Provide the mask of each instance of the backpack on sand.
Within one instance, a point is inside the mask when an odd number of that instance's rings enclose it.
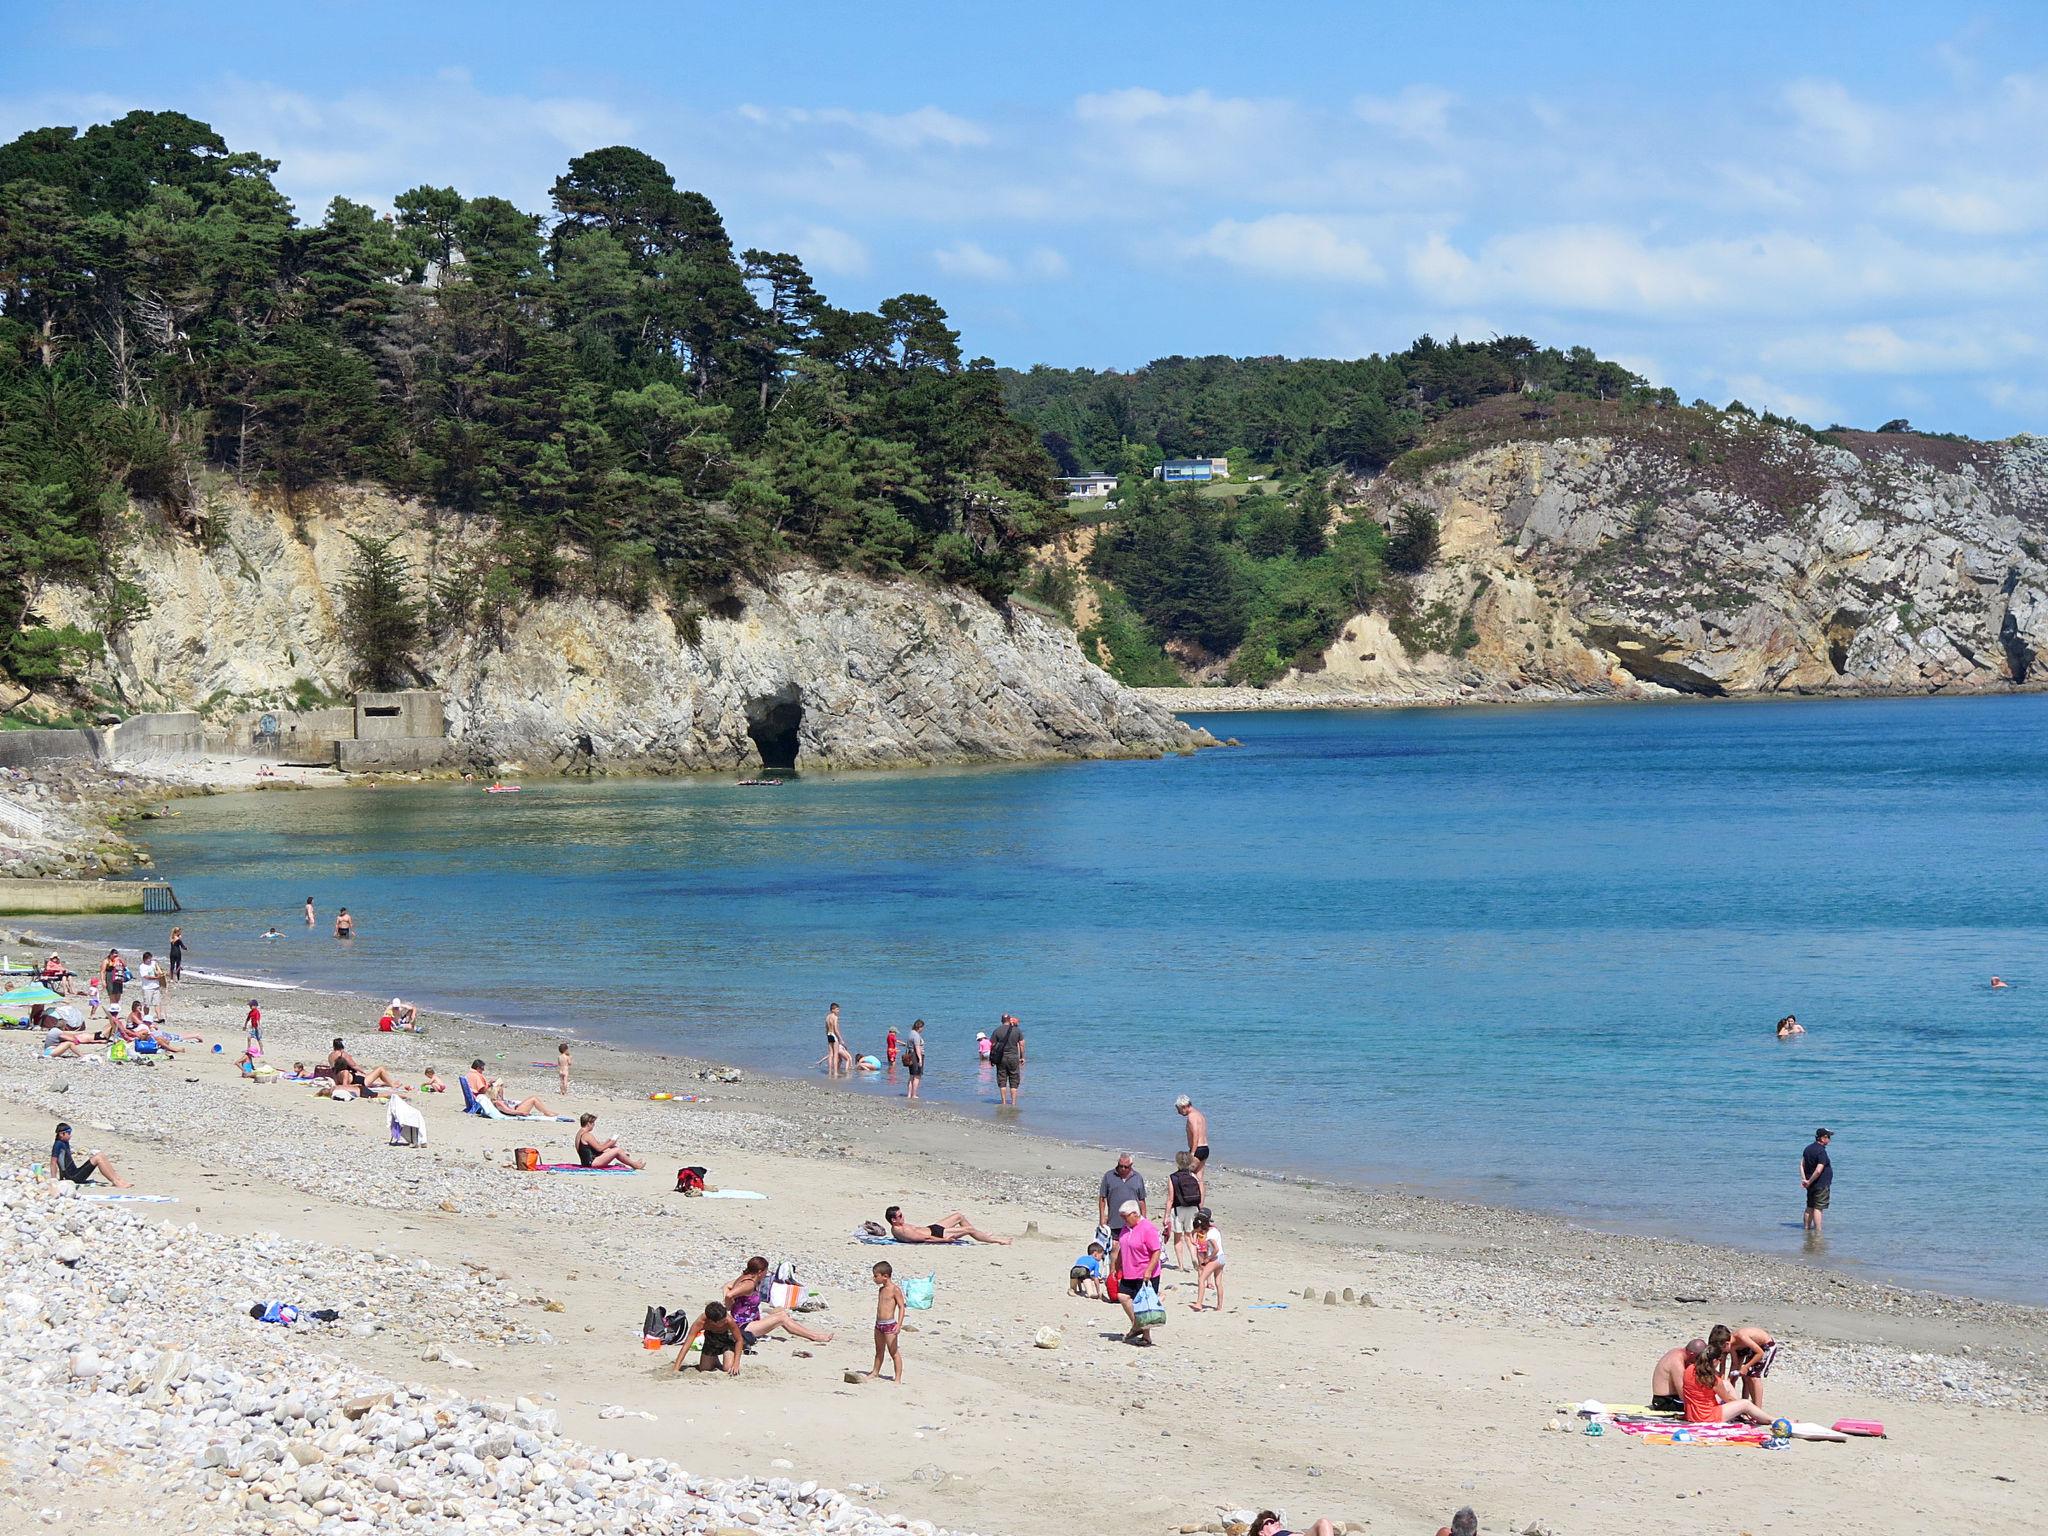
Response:
[[[699,1195],[704,1192],[707,1169],[702,1166],[693,1166],[678,1168],[674,1192],[693,1195]]]
[[[513,1162],[515,1169],[522,1171],[532,1171],[538,1169],[540,1153],[536,1147],[516,1147],[513,1153]]]

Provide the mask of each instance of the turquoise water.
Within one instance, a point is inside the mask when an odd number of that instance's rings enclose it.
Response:
[[[802,1071],[820,1056],[825,1003],[840,1001],[857,1050],[922,1015],[932,1040],[931,1097],[990,1103],[971,1041],[1005,1009],[1023,1015],[1030,1043],[1023,1123],[1165,1153],[1178,1145],[1177,1091],[1208,1106],[1222,1161],[1385,1181],[1783,1252],[1801,1252],[1796,1157],[1818,1123],[1838,1132],[1826,1261],[1983,1294],[2048,1300],[2048,894],[2048,698],[1218,716],[1202,722],[1245,745],[1184,760],[806,779],[775,791],[688,782],[539,783],[515,798],[444,786],[187,800],[150,838],[182,900],[196,966],[424,1000],[496,1018]],[[82,919],[72,930],[161,944],[165,923]],[[338,902],[362,924],[353,946],[326,936]],[[1811,1033],[1780,1044],[1771,1025],[1789,1010]],[[323,919],[310,937],[296,910],[311,892]]]

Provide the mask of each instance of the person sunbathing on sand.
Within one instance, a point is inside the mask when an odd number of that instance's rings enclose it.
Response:
[[[338,1078],[344,1068],[355,1077],[362,1088],[398,1088],[403,1085],[385,1066],[365,1069],[346,1051],[341,1037],[335,1037],[326,1064],[330,1072]]]
[[[141,1002],[135,1001],[130,1004],[130,1011],[121,1022],[118,1031],[120,1038],[132,1044],[149,1042],[165,1055],[174,1056],[180,1053],[143,1013]]]
[[[1704,1339],[1694,1339],[1686,1345],[1672,1348],[1659,1358],[1653,1370],[1648,1407],[1655,1412],[1682,1412],[1684,1408],[1682,1397],[1682,1378],[1687,1368],[1706,1354],[1708,1346]]]
[[[903,1243],[950,1243],[964,1236],[979,1243],[1008,1246],[1011,1239],[990,1235],[973,1226],[964,1214],[957,1211],[949,1213],[938,1222],[922,1226],[907,1224],[900,1206],[890,1206],[885,1213],[885,1221],[895,1239]]]
[[[1277,1514],[1271,1510],[1259,1512],[1250,1527],[1250,1536],[1297,1536],[1297,1534],[1283,1527]],[[1337,1528],[1330,1519],[1322,1517],[1298,1536],[1333,1536]]]
[[[488,1102],[501,1114],[511,1118],[522,1118],[529,1115],[552,1116],[552,1112],[535,1096],[530,1096],[514,1105],[507,1100],[502,1079],[491,1079],[486,1076],[482,1059],[473,1059],[470,1069],[464,1076],[479,1103]]]
[[[83,1059],[84,1053],[80,1048],[89,1042],[87,1037],[81,1033],[67,1032],[53,1026],[46,1031],[44,1037],[44,1056],[49,1059],[62,1058],[72,1058]]]
[[[73,1127],[61,1122],[57,1125],[48,1164],[50,1177],[82,1185],[86,1184],[97,1174],[103,1177],[115,1188],[123,1189],[131,1187],[130,1183],[121,1177],[105,1154],[97,1151],[91,1153],[81,1162],[75,1159],[70,1140]]]
[[[585,1112],[580,1118],[580,1128],[574,1143],[582,1166],[592,1168],[626,1167],[636,1170],[645,1168],[644,1160],[623,1152],[615,1138],[599,1140],[595,1131],[597,1116],[594,1112]]]
[[[1747,1422],[1770,1424],[1772,1416],[1754,1404],[1738,1396],[1726,1381],[1726,1341],[1730,1332],[1718,1324],[1710,1334],[1706,1353],[1688,1368],[1680,1381],[1685,1420],[1689,1423],[1714,1423]]]

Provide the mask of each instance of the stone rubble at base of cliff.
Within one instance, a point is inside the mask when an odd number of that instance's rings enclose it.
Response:
[[[1357,615],[1319,661],[1267,690],[1265,708],[1302,698],[1400,703],[1569,697],[1780,694],[1888,695],[2004,691],[2048,681],[2048,438],[1988,444],[1854,434],[1855,451],[1761,424],[1726,424],[1726,464],[1689,462],[1646,430],[1629,440],[1595,435],[1488,445],[1410,481],[1388,474],[1359,487],[1349,513],[1391,523],[1405,506],[1426,508],[1441,524],[1441,558],[1416,584],[1416,606],[1449,632],[1464,618],[1471,626],[1459,654],[1410,648],[1379,613]]]
[[[421,682],[444,692],[455,757],[471,763],[567,772],[732,770],[790,753],[799,769],[1159,755],[1203,746],[1208,739],[1091,664],[1068,629],[1017,604],[1000,609],[964,591],[797,568],[739,583],[698,614],[677,614],[658,599],[639,608],[573,594],[523,602],[482,633],[441,636],[420,657]],[[148,610],[111,639],[104,677],[133,708],[281,706],[301,684],[331,697],[347,690],[352,660],[342,637],[340,590],[357,557],[349,534],[390,539],[421,581],[439,581],[479,556],[487,526],[362,487],[299,496],[295,508],[236,493],[221,498],[206,545],[149,525],[126,555],[123,571],[147,594]],[[58,588],[43,600],[46,622],[91,624],[91,594]]]
[[[625,1536],[635,1533],[800,1532],[939,1536],[931,1522],[881,1515],[814,1481],[783,1478],[698,1479],[668,1461],[586,1447],[561,1435],[545,1398],[496,1403],[391,1382],[342,1362],[359,1333],[378,1326],[354,1316],[289,1329],[249,1319],[250,1286],[260,1280],[351,1307],[355,1297],[389,1284],[393,1261],[265,1235],[221,1236],[86,1202],[73,1187],[17,1172],[0,1177],[0,1416],[15,1449],[0,1495],[7,1530],[76,1522],[86,1507],[146,1505],[150,1523],[227,1532],[492,1529]],[[494,1311],[507,1303],[499,1288],[419,1261],[405,1285],[460,1294],[463,1310]]]

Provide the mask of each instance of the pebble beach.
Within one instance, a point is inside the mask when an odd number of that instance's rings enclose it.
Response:
[[[451,1079],[471,1058],[648,1159],[641,1175],[516,1173],[514,1146],[569,1161],[575,1125],[465,1118],[458,1095],[420,1095],[428,1144],[391,1147],[381,1106],[320,1101],[304,1085],[245,1082],[233,1069],[247,989],[189,976],[169,996],[170,1025],[207,1043],[153,1067],[42,1059],[29,1033],[0,1033],[0,1129],[10,1153],[0,1187],[0,1410],[19,1449],[0,1469],[0,1529],[256,1531],[1073,1531],[1078,1504],[1139,1532],[1225,1531],[1262,1506],[1373,1531],[1431,1530],[1469,1502],[1487,1531],[1786,1530],[1831,1525],[1874,1532],[2025,1525],[2048,1399],[2041,1372],[2048,1313],[1916,1291],[1756,1254],[1583,1230],[1542,1215],[1258,1175],[1229,1163],[1230,1106],[1209,1105],[1219,1150],[1210,1198],[1230,1242],[1228,1309],[1193,1315],[1191,1282],[1170,1269],[1160,1348],[1125,1348],[1121,1312],[1065,1294],[1066,1268],[1090,1234],[1104,1151],[1031,1135],[1018,1124],[577,1039],[573,1091],[558,1103],[551,1036],[430,1014],[423,1036],[376,1034],[376,1002],[288,989],[262,992],[270,1061],[317,1060],[338,1033],[362,1061],[416,1083],[429,1065]],[[1586,1438],[1561,1403],[1641,1401],[1656,1354],[1719,1321],[1764,1323],[1786,1346],[1770,1384],[1773,1406],[1800,1419],[1881,1418],[1890,1437],[1764,1456]],[[646,1305],[701,1307],[755,1253],[795,1262],[833,1342],[765,1341],[732,1381],[680,1374],[639,1340]],[[937,1304],[905,1330],[905,1383],[849,1381],[868,1366],[874,1259],[936,1278]],[[32,1176],[61,1117],[156,1202],[95,1202]],[[861,1247],[849,1233],[894,1202],[919,1221],[961,1208],[1013,1247]],[[1170,1080],[1133,1084],[1133,1151],[1160,1191],[1177,1131]],[[684,1163],[764,1200],[687,1199],[670,1191]],[[265,1300],[339,1314],[286,1329],[247,1316]]]

